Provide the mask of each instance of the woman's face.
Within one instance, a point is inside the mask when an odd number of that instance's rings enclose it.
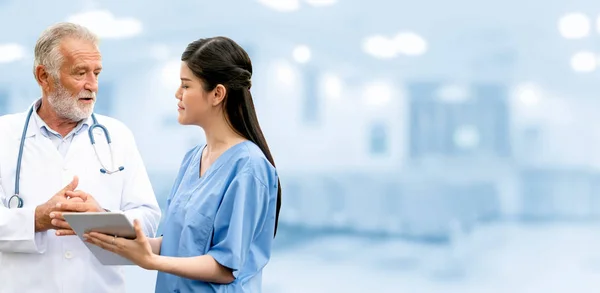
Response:
[[[181,62],[180,74],[181,84],[175,95],[178,100],[178,122],[183,125],[196,125],[203,126],[205,121],[211,114],[213,106],[210,100],[211,92],[204,90],[202,81],[194,75],[185,62]]]

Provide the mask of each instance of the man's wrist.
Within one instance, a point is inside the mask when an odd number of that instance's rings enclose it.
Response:
[[[40,205],[41,206],[37,206],[34,211],[34,232],[42,232],[44,229],[43,225],[39,222],[41,222],[41,218],[44,213],[43,211],[43,207]]]

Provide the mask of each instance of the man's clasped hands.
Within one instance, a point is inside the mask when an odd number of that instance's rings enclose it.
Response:
[[[79,183],[79,179],[76,175],[71,182],[53,196],[46,202],[36,207],[35,212],[35,232],[43,232],[49,230],[56,230],[56,235],[61,236],[76,235],[70,226],[65,220],[63,216],[63,212],[100,212],[105,211],[98,203],[93,196],[80,190],[76,190]]]

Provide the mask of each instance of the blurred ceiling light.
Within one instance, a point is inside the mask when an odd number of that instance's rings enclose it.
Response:
[[[581,72],[585,73],[594,71],[597,66],[597,55],[592,52],[584,51],[576,53],[571,57],[571,61],[570,63],[573,70],[577,72]]]
[[[295,70],[289,63],[282,61],[275,63],[275,69],[274,71],[276,75],[278,81],[281,82],[281,86],[286,87],[292,87],[295,83],[296,78],[297,78]]]
[[[293,57],[297,63],[305,63],[309,61],[311,57],[311,52],[309,47],[304,45],[298,45],[293,51]]]
[[[341,99],[342,91],[342,83],[341,79],[337,76],[332,74],[327,74],[323,76],[322,83],[323,87],[322,90],[325,96],[333,100],[337,100]]]
[[[333,5],[337,3],[337,0],[305,0],[307,4],[308,4],[315,7],[322,7],[329,6]]]
[[[138,20],[134,18],[116,18],[109,10],[92,10],[73,15],[68,18],[67,21],[79,24],[85,26],[97,34],[101,38],[113,39],[128,38],[139,34],[142,30],[142,23]]]
[[[479,143],[480,137],[479,132],[475,126],[468,125],[464,125],[455,130],[453,137],[454,142],[456,146],[462,149],[471,149],[476,148]]]
[[[582,13],[568,13],[560,18],[558,25],[559,32],[564,38],[571,39],[576,39],[585,37],[589,35],[591,28],[591,22],[588,16]]]
[[[396,57],[398,52],[393,41],[381,35],[377,35],[366,38],[363,44],[362,49],[368,54],[381,59],[388,59]]]
[[[398,53],[404,54],[410,56],[414,56],[421,55],[425,53],[427,49],[427,43],[422,37],[415,33],[409,32],[400,33],[393,38],[393,42],[396,49]]]
[[[439,89],[437,93],[439,99],[445,102],[454,103],[460,103],[464,102],[469,99],[470,92],[466,86],[452,85],[446,85]]]
[[[541,99],[540,89],[536,85],[527,83],[529,84],[524,84],[517,86],[516,91],[516,96],[520,103],[526,106],[533,106],[538,105]]]
[[[371,82],[365,86],[363,92],[363,96],[367,105],[374,106],[385,106],[391,101],[392,97],[392,88],[390,84],[383,82]]]
[[[290,12],[298,10],[300,8],[300,4],[299,0],[257,0],[258,2],[271,9],[280,12]]]
[[[376,35],[366,38],[363,42],[362,49],[368,54],[381,59],[388,59],[396,57],[400,54],[411,56],[416,56],[424,54],[427,50],[427,44],[424,38],[413,32],[402,32],[392,38],[388,38],[382,35]]]
[[[21,60],[25,57],[25,49],[23,46],[13,43],[9,43],[7,44],[0,44],[0,63],[9,63]]]

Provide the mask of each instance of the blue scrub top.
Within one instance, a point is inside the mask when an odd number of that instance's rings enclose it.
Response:
[[[186,154],[168,199],[163,226],[163,236],[160,254],[165,256],[182,257],[193,257],[207,254],[212,256],[219,264],[232,269],[236,278],[234,282],[224,285],[192,280],[161,272],[157,274],[156,292],[262,292],[262,270],[270,258],[275,224],[277,192],[277,172],[257,146],[249,140],[233,146],[222,154],[209,168],[201,178],[199,173],[202,151],[206,145],[195,147]]]

